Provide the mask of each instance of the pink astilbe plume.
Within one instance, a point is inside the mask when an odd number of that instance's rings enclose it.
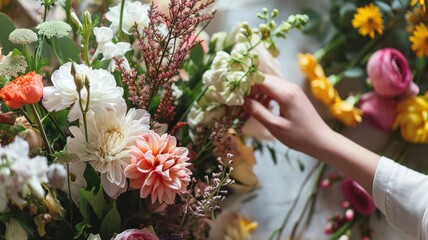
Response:
[[[168,122],[172,121],[175,115],[176,111],[176,107],[174,103],[176,99],[173,95],[171,87],[171,85],[167,85],[161,99],[156,113],[154,116],[154,121],[159,122]]]
[[[133,77],[124,82],[131,87],[139,90],[130,92],[130,99],[140,108],[148,109],[153,98],[163,86],[172,84],[172,78],[177,75],[183,62],[193,48],[201,42],[195,39],[195,32],[198,25],[213,18],[214,12],[204,14],[201,12],[209,6],[215,0],[171,0],[169,6],[169,13],[165,14],[157,6],[152,5],[148,13],[150,21],[147,27],[142,31],[136,31],[134,34],[139,44],[139,48],[141,52],[141,61],[145,63],[146,73],[137,79],[137,75],[129,74]],[[124,75],[125,69],[119,69]],[[134,29],[138,29],[137,25]]]
[[[188,161],[188,149],[184,147],[177,147],[177,142],[175,137],[167,134],[160,136],[152,130],[146,134],[142,135],[131,151],[132,158],[131,163],[125,170],[125,176],[130,179],[130,186],[136,189],[140,189],[140,194],[141,198],[145,198],[151,195],[152,203],[157,202],[162,203],[173,204],[177,193],[185,193],[190,180],[191,171],[187,167],[191,165]]]

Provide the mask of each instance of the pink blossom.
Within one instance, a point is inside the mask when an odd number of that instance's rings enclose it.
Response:
[[[323,179],[320,183],[320,185],[321,189],[325,189],[329,187],[330,185],[330,180],[328,179]]]
[[[151,195],[152,203],[156,201],[169,204],[173,203],[176,194],[185,192],[190,180],[191,171],[187,167],[192,164],[188,162],[188,149],[184,147],[177,147],[177,142],[175,137],[167,134],[160,136],[152,130],[138,138],[136,145],[131,149],[132,164],[125,168],[125,174],[130,180],[130,186],[136,189],[140,189],[140,194],[141,198],[145,198]]]
[[[397,103],[397,99],[388,97],[383,97],[379,95],[374,92],[370,92],[363,95],[361,99],[359,107],[363,112],[363,117],[369,122],[381,130],[388,131],[392,130],[396,115],[395,110]]]
[[[149,231],[145,230],[137,229],[129,229],[117,235],[114,239],[115,240],[159,240],[157,236]]]
[[[410,67],[406,59],[401,52],[395,49],[391,48],[385,48],[377,51],[371,56],[367,65],[367,69],[368,75],[372,83],[376,93],[382,96],[388,97],[392,97],[400,95],[404,93],[411,85],[413,77]]]
[[[345,178],[343,181],[343,189],[345,197],[354,207],[357,212],[362,215],[369,215],[373,213],[376,209],[375,203],[369,193],[368,193],[356,182],[350,178]]]
[[[348,222],[351,222],[354,218],[354,211],[351,209],[347,209],[345,212],[345,217]]]

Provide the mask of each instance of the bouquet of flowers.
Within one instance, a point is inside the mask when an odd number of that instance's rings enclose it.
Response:
[[[208,9],[214,0],[187,0],[155,1],[145,4],[138,1],[121,0],[117,5],[88,6],[93,10],[80,13],[70,0],[58,3],[54,0],[43,0],[43,21],[33,29],[16,28],[6,15],[0,13],[0,42],[4,55],[0,54],[1,141],[0,156],[0,233],[7,239],[204,239],[208,237],[210,226],[219,211],[219,204],[227,195],[227,187],[248,190],[257,186],[257,178],[251,170],[254,163],[253,148],[244,142],[245,134],[241,131],[248,118],[242,107],[254,84],[262,82],[269,68],[264,62],[277,57],[279,52],[274,38],[284,38],[291,29],[300,28],[309,21],[306,15],[294,15],[278,24],[274,20],[279,12],[265,9],[258,15],[262,23],[254,29],[244,22],[230,33],[216,33],[209,40],[203,30],[214,16],[214,12]],[[227,231],[236,237],[242,239],[242,232],[253,230],[255,224],[237,217],[240,229]],[[48,12],[57,4],[62,4],[66,14],[66,20],[47,20]]]
[[[316,11],[309,9],[303,11],[311,17],[311,24],[305,31],[325,39],[325,46],[313,54],[299,54],[299,61],[301,69],[307,77],[310,90],[315,98],[322,102],[330,112],[331,117],[326,118],[338,132],[346,126],[354,127],[365,121],[375,127],[371,130],[388,135],[390,140],[386,143],[384,149],[378,149],[380,154],[388,155],[403,164],[411,146],[428,144],[428,70],[427,66],[428,46],[428,23],[427,2],[422,0],[402,1],[385,1],[381,0],[361,1],[336,0],[331,2],[330,14],[327,21]],[[369,223],[371,216],[375,215],[376,209],[370,195],[360,186],[349,178],[334,174],[323,180],[321,173],[316,180],[320,183],[315,187],[328,188],[334,183],[341,183],[346,200],[343,204],[343,213],[332,216],[325,230],[326,234],[332,234],[331,239],[348,239],[352,234],[353,226],[360,222],[360,231],[362,239],[371,239],[373,230]]]

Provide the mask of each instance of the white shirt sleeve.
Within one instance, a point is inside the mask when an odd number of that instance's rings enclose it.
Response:
[[[412,237],[415,239],[428,240],[428,176],[422,174],[407,168],[383,156],[378,164],[373,183],[373,197],[376,205],[385,216],[387,220],[391,225]]]

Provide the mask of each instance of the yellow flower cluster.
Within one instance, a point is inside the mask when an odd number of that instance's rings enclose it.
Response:
[[[254,231],[258,226],[257,222],[250,221],[250,220],[242,216],[238,216],[237,215],[238,219],[226,229],[226,233],[224,237],[225,240],[250,240],[251,236]]]
[[[419,3],[420,7],[422,8],[425,13],[426,11],[427,1],[425,0],[412,0],[410,4],[414,7],[415,5]]]
[[[418,57],[427,56],[428,56],[428,28],[426,24],[422,23],[420,23],[420,24],[416,26],[413,32],[412,36],[409,37],[409,39],[412,44],[411,49],[415,52]]]
[[[324,104],[329,107],[330,112],[334,117],[342,122],[348,126],[354,126],[362,121],[362,111],[349,103],[341,99],[336,89],[330,83],[325,75],[324,71],[322,67],[315,58],[312,54],[299,54],[298,56],[300,68],[309,80],[311,91],[314,97],[321,101]]]
[[[408,141],[414,143],[428,143],[428,92],[423,96],[419,96],[408,99],[399,103],[397,107],[397,117],[394,126],[396,128],[400,127],[403,138]]]
[[[383,35],[384,26],[382,16],[380,12],[379,8],[372,3],[372,4],[365,6],[357,8],[357,12],[354,16],[353,21],[352,19],[352,24],[354,28],[359,30],[359,33],[363,36],[369,35],[371,39],[374,39],[376,31],[379,35]]]

